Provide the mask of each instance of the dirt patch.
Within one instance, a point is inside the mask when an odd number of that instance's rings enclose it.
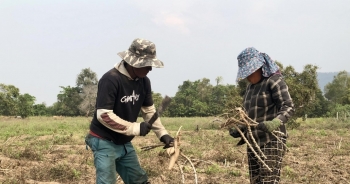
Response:
[[[141,151],[141,147],[160,143],[153,133],[144,137],[136,137],[133,142],[142,166],[147,172],[152,183],[165,183],[169,184],[188,183],[194,183],[195,179],[200,183],[249,183],[247,160],[245,152],[246,146],[235,147],[237,140],[230,137],[226,131],[216,130],[203,130],[199,131],[182,131],[182,152],[190,158],[196,169],[197,179],[189,162],[185,159],[180,157],[178,164],[171,171],[167,170],[169,159],[161,154],[163,151],[161,147],[148,151]],[[95,183],[95,174],[91,149],[87,151],[82,139],[79,144],[71,144],[72,139],[64,137],[58,141],[52,141],[52,136],[40,136],[30,139],[26,136],[21,136],[8,141],[4,140],[0,145],[0,183],[52,184],[65,183]],[[292,131],[286,145],[290,148],[283,161],[282,178],[282,183],[294,184],[299,183],[348,184],[350,180],[349,170],[350,166],[350,137],[348,133],[339,134],[334,131],[308,130]],[[119,178],[117,183],[123,183]],[[84,137],[79,135],[74,137]]]

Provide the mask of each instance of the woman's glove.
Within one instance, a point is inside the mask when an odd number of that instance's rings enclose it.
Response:
[[[242,137],[241,136],[241,135],[236,128],[232,127],[234,128],[230,128],[229,130],[229,134],[234,138]]]
[[[241,137],[241,135],[238,130],[234,127],[233,127],[229,129],[229,133],[232,137],[236,138]],[[243,134],[245,131],[245,127],[240,125],[238,125],[238,127],[241,131]]]
[[[280,119],[276,118],[270,121],[265,121],[258,124],[257,129],[267,132],[271,132],[277,129],[282,123],[282,121]]]

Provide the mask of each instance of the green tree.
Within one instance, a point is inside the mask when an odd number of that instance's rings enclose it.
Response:
[[[343,72],[339,72],[334,78],[332,82],[327,84],[325,87],[324,92],[325,90],[325,97],[329,100],[336,104],[340,104],[342,105],[349,104],[350,100],[349,98],[350,96],[350,78],[349,74],[345,71],[341,71]]]
[[[209,100],[207,104],[207,114],[211,116],[215,115],[222,114],[225,108],[225,105],[228,93],[229,93],[228,87],[220,84],[220,82],[217,82],[217,85],[213,87],[212,86],[211,93],[208,97]]]
[[[210,96],[212,91],[213,86],[210,84],[210,80],[206,78],[201,79],[203,80],[199,80],[195,81],[193,87],[194,85],[196,92],[197,90],[197,98],[200,98],[196,100],[198,100],[205,103],[208,103],[209,99],[208,98],[209,94]]]
[[[287,66],[285,69],[283,68],[280,69],[282,73],[289,88],[289,91],[294,103],[296,111],[292,118],[288,124],[292,128],[298,127],[300,124],[296,122],[296,118],[300,117],[304,117],[306,113],[311,111],[314,107],[313,104],[315,104],[316,98],[316,94],[319,89],[317,78],[317,71],[318,67],[313,65],[306,65],[301,73],[296,72],[292,66]]]
[[[238,94],[243,97],[246,91],[247,85],[248,87],[249,82],[245,79],[246,80],[240,80],[237,85],[238,87]]]
[[[41,103],[43,104],[37,104],[33,105],[33,115],[36,116],[45,116],[49,115],[48,113],[48,109],[45,104],[46,103]]]
[[[76,81],[76,87],[77,87],[82,91],[84,87],[93,85],[97,85],[98,83],[97,74],[94,72],[89,68],[84,68],[78,75]]]
[[[52,106],[47,108],[47,113],[53,115],[76,116],[80,115],[91,116],[95,110],[95,105],[97,90],[98,81],[97,78],[97,74],[89,68],[85,68],[77,75],[76,82],[76,87],[66,86],[68,87],[59,86],[63,89],[57,96],[57,102],[52,105]]]
[[[350,104],[346,104],[344,105],[332,103],[330,110],[327,113],[327,117],[331,117],[334,118],[338,116],[339,119],[349,118],[350,116]]]
[[[216,86],[210,85],[210,80],[205,78],[192,82],[187,80],[183,82],[183,84],[178,87],[178,90],[169,108],[169,115],[173,117],[182,117],[209,116],[213,116],[221,114],[227,109],[229,105],[237,104],[237,100],[241,102],[241,97],[237,96],[238,92],[237,88],[233,85],[221,85],[218,79],[223,80],[219,76],[216,81]]]
[[[169,110],[170,116],[175,117],[181,117],[188,116],[191,114],[190,110],[193,104],[193,100],[198,96],[195,88],[195,84],[192,82],[188,80],[186,81],[184,81],[183,84],[178,87],[178,91],[173,98],[172,102],[169,107]]]
[[[19,89],[12,85],[10,85],[0,84],[0,113],[1,115],[10,116],[16,116],[18,112],[18,97],[20,96]]]
[[[152,91],[153,102],[156,108],[158,108],[161,103],[163,99],[162,95],[160,93],[156,93]]]
[[[348,88],[346,92],[346,94],[343,99],[345,104],[350,104],[350,88]]]
[[[215,80],[216,81],[216,85],[218,85],[222,83],[223,79],[223,77],[222,76],[218,76]]]
[[[74,87],[66,86],[68,87],[59,86],[63,89],[62,90],[57,96],[58,101],[54,105],[52,109],[55,112],[51,112],[55,115],[74,116],[78,116],[80,115],[79,104],[80,104],[82,100],[79,94],[79,89],[78,87]]]
[[[97,88],[98,83],[97,74],[94,72],[89,68],[84,68],[78,75],[76,81],[76,86],[79,91],[80,95],[82,101],[81,102],[77,104],[80,111],[80,112],[86,116],[90,116],[94,114],[97,92]]]
[[[209,113],[207,114],[215,116],[224,113],[226,113],[237,107],[241,106],[242,102],[242,98],[239,94],[239,89],[237,86],[228,84],[226,85],[218,85],[214,87],[213,86],[212,92],[210,96],[210,101],[208,105],[209,109],[208,108]]]
[[[238,107],[242,107],[244,91],[246,90],[246,87],[242,84],[246,84],[245,82],[241,82],[241,86],[228,85],[227,88],[228,92],[225,99],[225,104],[224,102],[225,107],[224,112],[229,112],[233,110],[234,108]]]
[[[212,90],[212,86],[209,79],[204,78],[201,80],[197,80],[193,82],[188,80],[183,82],[183,84],[178,87],[178,91],[173,99],[173,103],[170,105],[169,110],[170,115],[175,117],[182,116],[190,117],[201,116],[208,116],[208,107],[207,107]]]
[[[35,103],[35,97],[30,95],[26,93],[22,95],[19,95],[18,100],[18,115],[19,115],[23,118],[25,118],[29,116],[33,115],[33,106]]]
[[[314,101],[313,99],[309,105],[309,110],[308,108],[306,113],[308,118],[323,117],[327,117],[328,113],[330,110],[331,106],[331,102],[326,99],[323,94],[321,90],[322,89],[317,89],[315,99]]]
[[[24,94],[20,94],[20,92],[18,88],[12,85],[10,85],[0,84],[0,113],[1,115],[10,116],[20,116],[23,118],[25,118],[33,114],[33,106],[35,101],[35,97],[30,95],[26,93]]]

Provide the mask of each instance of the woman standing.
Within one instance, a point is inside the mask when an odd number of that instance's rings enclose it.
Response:
[[[292,115],[294,111],[294,106],[288,90],[288,87],[283,78],[276,63],[266,54],[258,51],[253,47],[250,47],[243,50],[237,57],[239,69],[237,77],[237,82],[243,79],[247,79],[249,83],[244,96],[243,105],[245,112],[249,117],[259,123],[259,124],[256,128],[252,127],[252,133],[258,145],[266,157],[263,161],[272,169],[271,173],[257,158],[249,147],[247,147],[248,162],[249,166],[250,183],[255,184],[275,184],[279,183],[280,177],[281,164],[285,151],[284,145],[273,136],[271,132],[275,130],[283,132],[285,136],[280,136],[279,139],[286,143],[287,135],[285,124]],[[230,135],[236,138],[241,136],[236,129],[230,129]],[[245,144],[242,139],[238,144]],[[244,135],[247,135],[246,130]]]

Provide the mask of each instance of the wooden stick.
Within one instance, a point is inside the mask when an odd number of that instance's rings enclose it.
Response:
[[[182,183],[184,184],[185,182],[184,172],[183,171],[181,166],[177,161],[177,164],[180,170],[182,177]]]
[[[2,146],[6,145],[7,142],[11,140],[12,141],[13,141],[19,137],[20,136],[16,136],[14,137],[9,137],[2,145]]]
[[[247,144],[250,149],[251,149],[254,154],[263,165],[271,172],[272,172],[272,170],[261,158],[256,152],[245,136],[241,130],[239,129],[237,125],[233,124],[233,125],[241,135],[244,140]]]
[[[189,158],[185,155],[182,153],[180,154],[187,159],[190,163],[194,171],[195,179],[195,183],[198,184],[197,175],[196,170],[193,164]]]
[[[247,128],[249,137],[250,137],[253,142],[254,146],[256,147],[258,151],[262,156],[262,157],[266,159],[267,158],[261,150],[256,141],[253,137],[252,131],[251,130],[251,126],[248,121],[244,121],[246,122],[244,123],[234,118],[232,118],[230,119],[237,123],[241,125],[243,125]],[[250,144],[249,142],[246,144]]]
[[[209,161],[202,160],[198,159],[192,159],[192,161],[194,161],[201,162],[213,165],[215,164]]]
[[[252,140],[254,145],[263,158],[267,159],[267,158],[260,148],[256,141],[253,137],[252,130],[251,132],[251,127],[248,125],[247,127],[250,138],[251,136],[251,140]]]
[[[289,151],[289,149],[285,143],[276,135],[272,132],[270,133],[283,145],[286,149],[286,151]]]
[[[146,151],[159,147],[164,146],[164,144],[156,144],[158,145],[154,145],[142,147],[141,148],[142,151]]]
[[[251,123],[255,124],[257,124],[255,125],[260,124],[250,118],[243,110],[242,108],[236,108],[237,112],[238,110],[240,114],[244,116],[243,119],[249,119],[247,120],[251,121]]]
[[[346,183],[350,184],[350,182],[349,182],[343,177],[340,178],[346,182]]]
[[[5,172],[10,171],[10,169],[0,169],[0,173],[1,172],[7,173]]]

